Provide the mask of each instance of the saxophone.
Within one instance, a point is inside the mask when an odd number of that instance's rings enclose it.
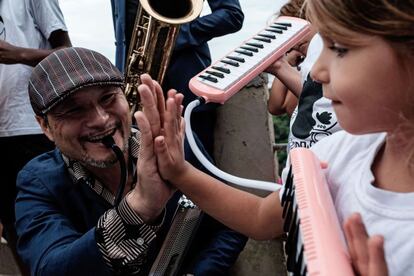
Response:
[[[144,73],[149,73],[153,79],[162,84],[169,62],[179,30],[180,25],[191,21],[198,17],[201,12],[203,5],[203,0],[140,0],[128,53],[125,71],[125,95],[130,107],[131,115],[138,109],[140,100],[137,88],[140,83],[140,75]]]

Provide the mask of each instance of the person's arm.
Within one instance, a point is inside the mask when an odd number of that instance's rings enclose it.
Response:
[[[166,137],[157,137],[156,146],[160,171],[164,178],[167,179],[185,194],[204,211],[232,229],[240,232],[252,238],[260,240],[264,240],[273,238],[283,233],[282,224],[280,200],[277,191],[271,194],[265,198],[261,198],[257,196],[234,188],[196,169],[186,162],[182,169],[175,170],[178,166],[172,158],[167,148],[171,149],[171,144],[167,141],[167,134]]]
[[[54,51],[61,48],[66,47],[72,46],[67,31],[57,30],[52,33],[49,39],[53,49],[39,49],[19,47],[2,40],[0,40],[0,63],[7,64],[23,64],[31,66],[35,66],[43,59]]]
[[[271,89],[269,95],[268,106],[268,110],[271,114],[276,115],[281,115],[286,113],[290,116],[296,106],[298,102],[298,97],[288,89],[284,83],[280,79],[276,77],[273,81]],[[289,64],[289,65],[296,68],[303,60],[304,54],[298,50],[292,49],[283,57]],[[268,70],[273,70],[277,71],[282,61],[278,61],[275,65],[270,67]]]
[[[180,28],[180,32],[175,45],[175,50],[181,50],[190,47],[202,45],[213,38],[236,32],[241,29],[244,19],[244,15],[242,11],[238,0],[207,0],[211,9],[211,13],[207,15],[198,18],[187,24],[183,24]]]
[[[268,111],[273,115],[281,115],[287,113],[290,117],[292,110],[293,112],[292,106],[296,106],[298,101],[297,97],[291,92],[287,88],[278,78],[275,78],[272,83],[272,86],[269,94],[268,107]]]
[[[184,160],[183,144],[184,132],[184,123],[180,115],[182,110],[180,95],[169,91],[164,114],[164,135],[156,137],[154,141],[154,146],[157,157],[158,169],[163,178],[171,182],[185,194],[204,211],[231,228],[255,239],[269,239],[283,233],[282,226],[281,210],[282,210],[278,193],[273,193],[265,198],[261,198],[255,195],[233,188],[214,178],[196,169],[190,164]],[[144,112],[136,119],[139,119],[140,128],[149,131],[151,118],[154,114],[148,113],[144,103]],[[155,92],[151,88],[145,85],[140,85],[140,94],[150,98]]]
[[[13,45],[0,39],[0,63],[9,64],[23,64],[31,66],[35,66],[43,59],[54,51],[61,48],[71,46],[71,42],[64,22],[62,13],[57,0],[52,0],[48,1],[30,1],[28,5],[38,30],[32,30],[41,32],[42,36],[46,38],[50,44],[51,49],[42,49],[23,47],[19,47],[19,45]]]
[[[298,98],[301,94],[302,88],[301,74],[296,68],[291,66],[288,61],[283,57],[282,57],[266,69],[266,73],[267,72],[273,75],[280,80],[280,82]]]

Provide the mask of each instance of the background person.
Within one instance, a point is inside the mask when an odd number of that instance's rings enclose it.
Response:
[[[34,117],[27,93],[28,80],[34,66],[51,53],[57,49],[71,45],[64,19],[57,0],[44,1],[26,0],[1,0],[0,5],[0,133],[0,144],[4,161],[2,167],[2,181],[0,197],[0,220],[5,225],[3,234],[15,255],[16,237],[14,225],[15,218],[14,205],[16,194],[16,177],[19,170],[31,159],[41,153],[53,149],[53,145],[43,134]]]

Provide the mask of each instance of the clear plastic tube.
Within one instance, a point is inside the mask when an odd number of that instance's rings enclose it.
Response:
[[[184,115],[185,125],[185,131],[188,142],[194,154],[201,164],[213,174],[221,179],[240,186],[244,187],[257,189],[269,191],[276,191],[280,189],[281,185],[273,182],[262,181],[258,180],[247,179],[231,175],[221,170],[212,164],[203,154],[196,143],[193,134],[190,121],[192,110],[199,105],[201,102],[198,98],[187,105]]]

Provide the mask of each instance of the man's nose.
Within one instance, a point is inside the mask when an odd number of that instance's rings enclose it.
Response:
[[[98,126],[102,125],[103,124],[105,125],[107,122],[109,118],[109,115],[107,111],[99,105],[92,107],[89,113],[88,124],[89,127]]]

